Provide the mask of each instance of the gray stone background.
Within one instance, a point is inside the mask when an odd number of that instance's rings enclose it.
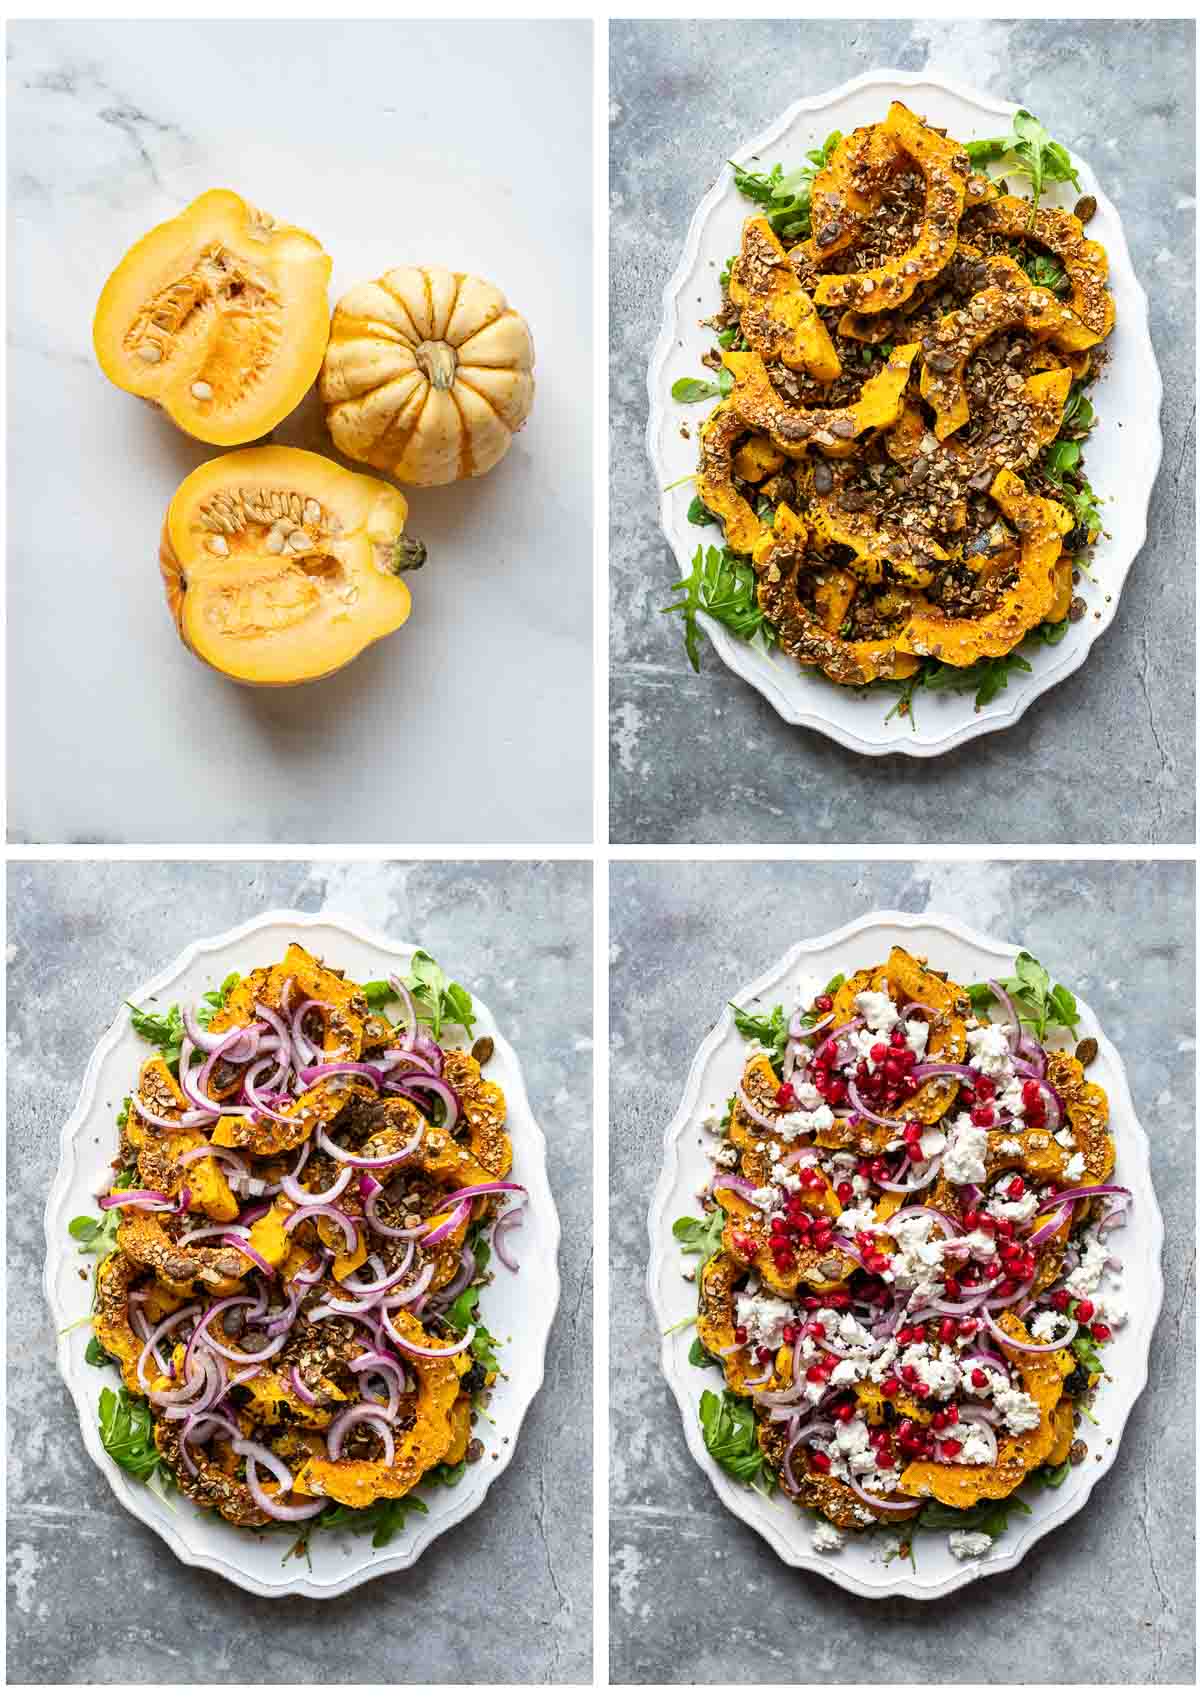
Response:
[[[16,1181],[8,1221],[8,1680],[21,1683],[243,1683],[582,1682],[591,1669],[591,868],[578,863],[232,863],[11,864],[9,870],[9,1171]],[[273,906],[346,912],[393,936],[419,941],[490,1007],[519,1052],[533,1108],[548,1138],[550,1177],[562,1222],[562,1301],[551,1338],[546,1381],[526,1417],[514,1459],[478,1510],[427,1548],[417,1565],[326,1602],[259,1600],[211,1574],[186,1567],[146,1528],[123,1511],[81,1445],[76,1412],[58,1375],[41,1285],[43,1201],[55,1166],[60,1128],[73,1106],[91,1050],[127,993],[199,935],[212,935]]]
[[[610,1665],[614,1683],[945,1683],[966,1677],[1009,1683],[1186,1683],[1194,1676],[1194,869],[1190,863],[703,863],[614,864],[611,874],[611,1305],[612,1360]],[[1017,1570],[971,1586],[932,1606],[901,1598],[871,1602],[780,1562],[761,1537],[727,1512],[685,1447],[677,1404],[659,1370],[659,1339],[645,1298],[646,1209],[660,1167],[662,1132],[677,1107],[691,1059],[728,997],[802,938],[826,932],[875,908],[945,912],[991,934],[1020,940],[1090,1004],[1125,1063],[1138,1116],[1151,1139],[1154,1183],[1165,1221],[1165,1302],[1152,1347],[1149,1384],[1130,1417],[1117,1460],[1080,1513],[1041,1540]]]
[[[611,833],[613,842],[1029,842],[1191,842],[1194,837],[1194,25],[1189,21],[819,21],[614,21],[610,37],[611,201]],[[1024,104],[1093,163],[1120,212],[1138,276],[1149,293],[1151,331],[1164,382],[1164,459],[1149,514],[1149,536],[1123,591],[1120,615],[1080,671],[1032,704],[1017,725],[932,760],[859,757],[812,731],[784,724],[759,694],[727,670],[706,641],[699,677],[686,660],[678,616],[661,616],[677,571],[657,519],[658,497],[644,447],[647,361],[660,327],[660,294],[678,261],[692,213],[730,153],[800,98],[879,67],[939,70],[983,90]],[[1103,771],[1104,807],[1085,775]]]

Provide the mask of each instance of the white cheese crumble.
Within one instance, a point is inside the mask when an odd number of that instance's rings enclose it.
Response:
[[[834,1115],[830,1106],[822,1101],[819,1106],[811,1110],[796,1110],[784,1115],[777,1123],[778,1130],[788,1137],[792,1138],[827,1130],[834,1124]]]
[[[1022,1152],[1022,1147],[1018,1139],[1007,1137],[1000,1140],[998,1147],[998,1152],[1003,1155],[1011,1155],[1020,1156]]]
[[[823,1520],[817,1522],[812,1530],[811,1539],[814,1550],[821,1553],[829,1553],[842,1550],[846,1541],[846,1535],[844,1531]]]
[[[943,1174],[952,1184],[981,1184],[986,1178],[987,1129],[973,1125],[968,1114],[960,1112],[953,1124],[950,1141],[943,1162]]]
[[[748,1335],[748,1343],[776,1349],[783,1343],[783,1328],[794,1320],[791,1303],[760,1294],[750,1295],[743,1292],[737,1295],[736,1323],[739,1328],[745,1328]]]
[[[1008,1027],[993,1023],[968,1032],[967,1039],[973,1065],[979,1071],[994,1079],[1011,1077],[1011,1054],[1008,1043]]]
[[[928,1041],[929,1029],[928,1023],[918,1019],[908,1019],[905,1023],[905,1029],[908,1046],[920,1061],[925,1055]]]
[[[1030,1326],[1029,1330],[1032,1337],[1042,1342],[1049,1342],[1057,1336],[1060,1329],[1060,1321],[1063,1317],[1053,1310],[1045,1310],[1037,1315]]]
[[[1055,1142],[1062,1148],[1066,1150],[1071,1150],[1075,1148],[1075,1140],[1071,1130],[1063,1129],[1055,1133]]]
[[[948,1535],[948,1545],[951,1552],[958,1560],[963,1561],[982,1556],[990,1549],[993,1543],[992,1537],[979,1531],[955,1530]]]
[[[871,1032],[884,1035],[890,1034],[899,1021],[899,1014],[894,1002],[884,993],[866,989],[855,996],[855,1008],[857,1013],[863,1016]]]
[[[1090,1296],[1100,1284],[1109,1252],[1100,1240],[1094,1237],[1084,1243],[1080,1262],[1066,1280],[1066,1288],[1072,1297],[1079,1298]]]
[[[1066,1164],[1064,1171],[1064,1177],[1071,1182],[1077,1182],[1084,1177],[1085,1161],[1083,1152],[1077,1151]]]
[[[1036,1429],[1040,1425],[1041,1413],[1037,1403],[1023,1390],[1014,1387],[996,1391],[994,1398],[994,1407],[1002,1415],[1004,1424],[1008,1431],[1015,1435]]]

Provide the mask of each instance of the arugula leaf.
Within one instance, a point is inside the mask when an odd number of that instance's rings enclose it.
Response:
[[[127,1123],[132,1100],[130,1096],[126,1096],[123,1101],[122,1109],[116,1117],[116,1125],[119,1130],[124,1130]]]
[[[367,982],[361,987],[371,1013],[377,1016],[384,1016],[389,1006],[397,1001],[396,993],[385,979]]]
[[[758,1041],[769,1056],[777,1073],[782,1066],[784,1053],[788,1039],[788,1019],[781,1005],[776,1005],[769,1015],[754,1015],[731,1003],[736,1028],[740,1035],[748,1041]]]
[[[1035,628],[1031,635],[1046,646],[1055,646],[1062,641],[1069,629],[1070,623],[1069,617],[1057,622],[1044,621]]]
[[[494,1349],[499,1342],[482,1322],[476,1321],[476,1330],[469,1348],[469,1352],[475,1361],[488,1373],[497,1374],[501,1373],[501,1365]]]
[[[699,1219],[692,1217],[681,1217],[674,1222],[672,1229],[673,1235],[680,1245],[681,1253],[687,1255],[700,1255],[705,1262],[720,1250],[722,1233],[726,1217],[723,1209],[716,1207]]]
[[[1025,253],[1019,258],[1022,268],[1034,284],[1062,298],[1071,292],[1070,278],[1054,256],[1047,253]]]
[[[726,1390],[719,1394],[707,1389],[701,1396],[699,1408],[701,1425],[706,1447],[717,1463],[729,1474],[747,1484],[753,1484],[762,1478],[769,1487],[773,1482],[756,1436],[756,1423],[751,1402]]]
[[[732,388],[732,374],[727,368],[722,368],[715,383],[710,381],[692,378],[680,378],[672,385],[671,394],[674,400],[684,403],[694,403],[713,398],[727,396]]]
[[[230,972],[218,988],[204,994],[196,1011],[196,1018],[201,1025],[207,1028],[215,1014],[225,1006],[229,995],[240,981],[241,977],[237,972]]]
[[[1020,1497],[1011,1497],[994,1501],[984,1500],[969,1508],[959,1509],[943,1505],[932,1499],[926,1502],[916,1519],[916,1526],[930,1530],[979,1530],[995,1539],[1007,1530],[1010,1514],[1028,1515],[1033,1511]]]
[[[683,599],[660,610],[664,613],[682,612],[684,621],[686,650],[694,670],[700,672],[699,644],[701,633],[696,614],[704,612],[747,641],[756,641],[768,648],[775,640],[774,627],[767,621],[757,603],[755,574],[748,560],[728,550],[699,546],[692,563],[692,574],[672,585],[672,589],[685,592]]]
[[[398,1531],[404,1529],[408,1512],[428,1514],[427,1504],[411,1494],[402,1499],[380,1500],[362,1509],[354,1509],[332,1503],[308,1523],[285,1555],[284,1562],[296,1555],[307,1555],[307,1543],[315,1531],[343,1529],[360,1536],[371,1532],[373,1548],[385,1547]],[[279,1523],[280,1528],[288,1527],[286,1523]]]
[[[138,1035],[156,1047],[173,1072],[177,1074],[182,1042],[186,1036],[178,1004],[173,1004],[165,1014],[138,1008],[130,1002],[126,1004],[131,1010],[131,1024]]]
[[[973,165],[982,166],[1002,160],[1011,160],[1011,170],[1028,178],[1032,186],[1031,220],[1047,183],[1071,182],[1078,190],[1081,186],[1067,149],[1053,140],[1038,119],[1025,109],[1019,109],[1013,116],[1011,130],[1007,136],[968,143],[966,150]]]
[[[688,1355],[688,1360],[693,1366],[702,1367],[707,1367],[711,1365],[720,1365],[719,1360],[706,1349],[698,1336],[692,1343]]]
[[[1018,1013],[1032,1024],[1039,1039],[1044,1039],[1049,1025],[1064,1026],[1076,1037],[1079,1015],[1076,1000],[1073,993],[1063,985],[1051,982],[1051,977],[1042,964],[1027,951],[1021,951],[1016,960],[1014,977],[999,981],[1012,998]],[[986,983],[967,987],[976,1014],[986,1012],[995,999]]]
[[[149,1481],[158,1472],[169,1482],[171,1476],[153,1442],[153,1414],[149,1404],[144,1398],[134,1398],[125,1386],[116,1391],[106,1386],[99,1394],[99,1426],[102,1443],[106,1451],[124,1471],[143,1481]]]
[[[830,133],[821,147],[807,152],[807,165],[785,176],[781,165],[776,163],[768,173],[749,171],[731,161],[736,189],[748,198],[763,207],[772,230],[783,240],[792,241],[807,237],[811,232],[811,187],[815,175],[828,164],[843,136],[839,130]]]
[[[84,1354],[85,1362],[91,1366],[104,1367],[114,1360],[103,1347],[97,1337],[93,1334],[89,1339]]]
[[[1064,407],[1059,435],[1083,436],[1092,430],[1095,422],[1095,412],[1081,382],[1077,381],[1071,387]]]
[[[1052,1489],[1056,1489],[1062,1485],[1070,1473],[1072,1465],[1069,1460],[1055,1466],[1045,1464],[1041,1466],[1032,1473],[1030,1477],[1033,1482],[1040,1486]]]
[[[1090,1329],[1081,1327],[1072,1340],[1070,1348],[1080,1366],[1090,1374],[1100,1375],[1104,1372],[1103,1363],[1099,1353],[1099,1346]]]
[[[465,1456],[456,1464],[441,1462],[430,1468],[422,1478],[422,1484],[428,1483],[452,1488],[461,1481],[466,1471],[467,1465]]]
[[[1033,669],[1027,659],[1014,651],[1006,655],[983,658],[966,667],[955,667],[939,662],[927,663],[921,674],[922,687],[933,690],[974,691],[976,710],[987,705],[1008,685],[1010,671],[1029,672]]]
[[[409,974],[403,976],[403,982],[412,994],[418,1017],[430,1027],[435,1040],[440,1038],[443,1023],[462,1026],[471,1036],[475,1019],[471,997],[461,984],[449,980],[438,964],[426,951],[418,949],[412,957]]]
[[[687,511],[687,518],[690,523],[699,526],[711,525],[717,523],[716,518],[704,505],[698,496],[694,496]]]

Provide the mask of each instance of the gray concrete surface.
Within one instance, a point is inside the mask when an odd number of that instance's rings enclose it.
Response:
[[[110,863],[13,865],[9,869],[9,1167],[20,1203],[8,1219],[8,1680],[23,1683],[287,1683],[582,1682],[591,1678],[591,872],[581,864]],[[551,1181],[562,1220],[562,1302],[551,1339],[547,1378],[526,1419],[513,1462],[477,1511],[429,1547],[416,1566],[327,1602],[258,1600],[212,1575],[182,1566],[150,1531],[123,1512],[81,1445],[76,1413],[59,1378],[41,1286],[42,1204],[54,1167],[59,1128],[73,1106],[89,1053],[125,994],[192,940],[281,906],[349,913],[395,936],[417,939],[487,1002],[520,1053],[532,1104],[548,1138]]]
[[[945,1683],[965,1679],[1017,1684],[1182,1683],[1194,1680],[1194,870],[1183,863],[787,864],[618,864],[612,868],[612,1205],[611,1668],[616,1683]],[[691,1059],[729,994],[768,968],[791,941],[825,932],[875,908],[944,911],[995,935],[1019,939],[1087,1000],[1123,1058],[1141,1120],[1152,1140],[1154,1182],[1166,1225],[1166,1299],[1152,1348],[1149,1385],[1129,1420],[1117,1462],[1080,1513],[1043,1539],[1019,1568],[936,1603],[860,1600],[816,1576],[784,1566],[759,1536],[726,1511],[684,1446],[677,1405],[658,1369],[658,1340],[645,1297],[646,1207],[659,1170],[662,1131],[677,1106]]]
[[[818,21],[617,22],[611,33],[611,817],[613,842],[653,842],[1191,842],[1194,836],[1194,25],[1187,21]],[[659,615],[677,571],[657,521],[657,496],[644,448],[647,361],[660,325],[660,292],[675,268],[692,213],[728,154],[799,98],[882,66],[914,70],[934,67],[997,96],[1021,101],[1091,160],[1120,211],[1138,275],[1149,292],[1152,336],[1164,381],[1164,461],[1150,510],[1149,539],[1127,581],[1118,618],[1080,671],[1034,703],[1016,726],[933,760],[858,757],[812,731],[786,726],[758,693],[727,670],[707,644],[699,678],[686,661],[677,618]],[[1085,775],[1103,770],[1104,807]],[[987,797],[987,825],[980,827],[980,796]]]

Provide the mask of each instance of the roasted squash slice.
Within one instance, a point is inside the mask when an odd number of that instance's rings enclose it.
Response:
[[[318,1024],[323,1028],[319,1046],[325,1051],[336,1050],[342,1060],[357,1060],[362,1051],[365,1028],[371,1013],[361,989],[326,967],[298,943],[290,944],[282,961],[269,970],[257,970],[235,984],[210,1023],[209,1032],[218,1034],[255,1021],[255,1003],[261,1003],[282,1014],[292,1015],[308,999],[320,1003],[322,1008],[311,1011],[307,1028],[311,1033]]]
[[[1054,1409],[1052,1420],[1055,1436],[1053,1447],[1045,1459],[1046,1465],[1056,1467],[1067,1461],[1074,1438],[1075,1427],[1074,1420],[1074,1403],[1069,1397],[1063,1397]]]
[[[1074,1358],[1067,1350],[1033,1356],[1020,1350],[1020,1344],[1031,1340],[1019,1318],[1007,1311],[1000,1315],[998,1325],[1014,1342],[1002,1346],[1005,1356],[1017,1367],[1028,1395],[1037,1403],[1041,1416],[1038,1427],[1028,1432],[1000,1437],[997,1461],[991,1465],[961,1465],[922,1461],[911,1463],[901,1475],[901,1490],[909,1495],[935,1498],[941,1503],[961,1508],[971,1507],[982,1498],[991,1500],[1006,1497],[1019,1485],[1029,1471],[1046,1460],[1058,1439],[1053,1414],[1061,1396],[1063,1382],[1074,1366]]]
[[[1073,337],[1073,349],[1088,348],[1108,336],[1115,322],[1115,306],[1107,286],[1108,264],[1104,246],[1087,238],[1080,220],[1064,209],[1042,206],[1033,211],[1029,202],[1015,196],[1001,196],[974,212],[971,223],[1021,242],[1032,243],[1053,253],[1062,263],[1072,287],[1070,310],[1085,334]]]
[[[1036,625],[1046,618],[1055,598],[1054,569],[1061,551],[1062,537],[1071,527],[1070,517],[1060,505],[1031,494],[1016,474],[1002,469],[993,482],[990,493],[998,508],[1020,533],[1022,544],[1016,583],[1001,595],[994,609],[974,619],[953,617],[923,598],[915,597],[914,610],[903,631],[903,643],[916,654],[929,655],[952,665],[965,666],[982,657],[1006,654]]]
[[[352,1099],[372,1094],[369,1087],[352,1075],[332,1075],[319,1080],[285,1111],[287,1122],[265,1120],[259,1125],[244,1115],[222,1115],[211,1135],[211,1142],[226,1148],[245,1149],[253,1156],[271,1155],[298,1148],[316,1133],[319,1127],[329,1125]]]
[[[722,1362],[727,1385],[731,1391],[741,1394],[746,1392],[746,1383],[755,1373],[748,1347],[736,1347],[736,1309],[735,1288],[744,1275],[744,1268],[728,1254],[718,1254],[709,1258],[702,1268],[698,1283],[697,1333],[703,1347]]]
[[[448,1048],[445,1053],[443,1077],[459,1095],[466,1128],[466,1142],[475,1161],[494,1178],[505,1178],[512,1166],[512,1145],[505,1131],[506,1103],[502,1088],[494,1082],[482,1078],[480,1063],[471,1055]],[[462,1139],[462,1128],[455,1128],[458,1135]]]
[[[98,1266],[96,1276],[96,1296],[91,1328],[103,1348],[119,1362],[124,1383],[135,1395],[143,1395],[144,1389],[137,1377],[137,1364],[144,1348],[144,1341],[134,1331],[130,1323],[128,1310],[129,1292],[133,1283],[144,1275],[144,1268],[120,1250],[105,1257]]]
[[[808,1448],[802,1446],[793,1459],[792,1470],[800,1488],[798,1494],[787,1493],[801,1506],[815,1510],[836,1526],[848,1529],[862,1529],[862,1515],[865,1506],[875,1522],[891,1524],[912,1519],[918,1512],[917,1508],[905,1506],[883,1510],[874,1505],[866,1506],[848,1484],[811,1467]],[[770,1460],[780,1467],[786,1447],[786,1427],[781,1423],[762,1422],[759,1429],[760,1444]],[[764,1443],[764,1429],[774,1426],[780,1436],[768,1435]],[[787,1492],[786,1483],[781,1476],[780,1483]]]
[[[892,947],[885,972],[889,994],[902,1010],[908,1003],[922,1004],[922,1011],[913,1015],[929,1023],[926,1059],[960,1064],[966,1052],[966,1019],[971,1005],[964,989],[928,970],[919,960],[900,946]],[[896,1117],[933,1125],[950,1109],[958,1093],[958,1081],[953,1075],[945,1079],[929,1079],[896,1110]]]
[[[714,1182],[714,1196],[727,1215],[721,1241],[724,1252],[743,1268],[753,1267],[767,1287],[780,1295],[793,1296],[803,1286],[817,1293],[825,1293],[841,1289],[859,1263],[835,1247],[822,1251],[812,1247],[801,1247],[796,1250],[794,1267],[785,1271],[778,1266],[770,1246],[767,1220],[762,1212],[738,1193],[723,1187],[719,1179]]]
[[[885,312],[907,301],[919,284],[941,271],[955,252],[959,222],[964,208],[966,178],[971,174],[968,159],[961,146],[926,127],[901,102],[892,103],[883,127],[888,136],[919,167],[926,181],[926,198],[920,234],[910,250],[875,267],[856,273],[822,275],[813,295],[817,305],[852,308],[863,314]]]
[[[198,1468],[193,1476],[182,1459],[181,1440],[184,1422],[163,1417],[154,1423],[154,1436],[156,1448],[174,1476],[174,1482],[183,1495],[202,1508],[214,1510],[225,1520],[239,1526],[258,1527],[267,1525],[272,1519],[255,1501],[247,1484],[235,1474],[242,1462],[227,1443],[214,1442],[210,1457],[199,1444],[188,1447]]]
[[[722,522],[726,544],[734,553],[750,554],[767,528],[757,516],[748,501],[737,491],[732,482],[734,443],[747,434],[749,427],[727,398],[718,404],[709,415],[701,429],[697,493],[702,504]]]
[[[855,554],[850,569],[865,582],[876,583],[882,581],[885,562],[897,579],[919,587],[926,587],[934,580],[933,563],[950,559],[948,551],[930,538],[909,537],[902,530],[881,528],[867,513],[850,511],[841,506],[836,488],[826,496],[814,496],[810,504],[809,517],[814,532],[822,545],[837,544],[849,549]]]
[[[836,682],[859,685],[880,677],[903,678],[915,672],[920,662],[896,639],[851,642],[838,636],[804,605],[797,592],[798,576],[806,564],[803,524],[786,504],[779,505],[768,541],[755,550],[756,568],[760,573],[757,593],[759,605],[775,627],[780,646],[804,664],[818,667]]]
[[[423,564],[424,546],[404,534],[407,500],[390,485],[345,470],[325,457],[302,450],[271,446],[244,450],[204,463],[183,481],[168,507],[160,545],[160,566],[170,610],[185,646],[214,669],[240,683],[278,687],[312,681],[341,669],[372,643],[405,624],[412,598],[400,575]]]
[[[126,1256],[152,1270],[172,1290],[202,1290],[216,1296],[231,1295],[241,1289],[241,1276],[249,1261],[239,1250],[209,1242],[193,1242],[181,1247],[165,1232],[162,1215],[127,1208],[117,1229],[117,1245]]]
[[[791,370],[805,370],[821,382],[829,383],[841,375],[842,366],[821,317],[787,261],[785,251],[765,218],[755,216],[744,223],[741,250],[730,271],[729,299],[738,307],[741,336],[767,360],[778,360]]]
[[[445,1457],[454,1437],[451,1415],[459,1394],[460,1380],[470,1367],[470,1355],[464,1353],[435,1359],[407,1357],[406,1364],[419,1382],[413,1428],[397,1436],[392,1464],[346,1458],[336,1461],[315,1454],[295,1475],[296,1495],[327,1496],[350,1507],[365,1507],[379,1498],[402,1498],[415,1487],[424,1471]],[[444,1343],[426,1334],[416,1317],[404,1310],[393,1311],[390,1321],[396,1331],[419,1346],[438,1348]]]
[[[772,476],[786,464],[786,457],[772,445],[766,436],[757,435],[748,438],[737,451],[733,459],[733,472],[747,483],[757,484]]]
[[[775,446],[791,458],[802,458],[812,446],[818,448],[828,457],[844,457],[852,453],[854,440],[869,429],[888,427],[897,418],[918,345],[910,344],[895,348],[883,366],[863,384],[859,398],[848,406],[820,409],[793,408],[787,405],[773,388],[760,354],[726,351],[722,360],[734,377],[734,388],[724,405],[749,428],[767,435]],[[701,488],[701,499],[709,503]]]
[[[1092,1185],[1104,1183],[1111,1175],[1115,1162],[1115,1146],[1108,1132],[1108,1098],[1103,1088],[1085,1079],[1083,1065],[1073,1056],[1065,1052],[1053,1051],[1047,1055],[1046,1078],[1064,1100],[1069,1125],[1079,1150],[1083,1152],[1085,1168],[1082,1183]]]
[[[211,190],[197,198],[177,217],[155,228],[130,250],[104,286],[95,315],[94,348],[103,373],[120,388],[160,405],[181,429],[207,443],[231,447],[263,437],[294,410],[317,377],[329,337],[328,283],[332,262],[316,239],[302,230],[278,224],[229,190]]]
[[[441,1460],[449,1466],[453,1467],[463,1460],[467,1450],[471,1435],[472,1400],[469,1394],[460,1392],[451,1409],[450,1422],[452,1436],[450,1444]]]

